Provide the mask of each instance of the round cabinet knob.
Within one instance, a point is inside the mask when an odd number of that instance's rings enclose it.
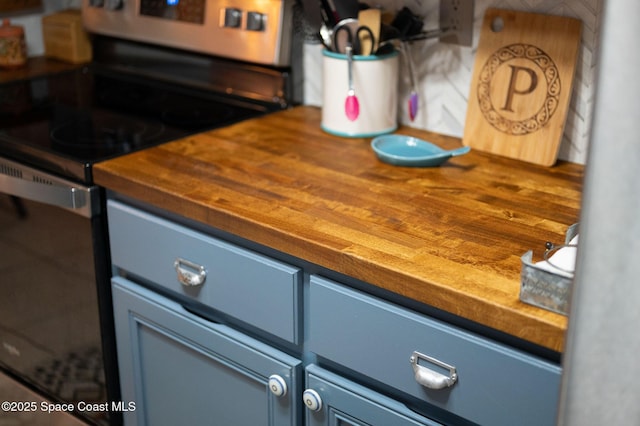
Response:
[[[279,375],[274,374],[269,377],[268,385],[270,390],[275,396],[280,397],[285,396],[287,392],[287,385],[285,380]]]
[[[322,410],[322,400],[319,394],[315,390],[311,389],[308,389],[303,392],[303,401],[306,406],[309,410],[316,412]]]

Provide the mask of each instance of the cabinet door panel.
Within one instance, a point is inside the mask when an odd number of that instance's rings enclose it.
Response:
[[[440,424],[413,412],[400,403],[314,365],[308,365],[306,371],[306,388],[316,390],[322,401],[322,408],[316,412],[306,410],[306,426],[384,426],[388,425],[401,426],[436,426]]]
[[[206,321],[185,311],[180,305],[137,285],[120,278],[113,278],[113,292],[117,342],[123,400],[136,402],[136,411],[124,413],[127,425],[224,424],[279,425],[297,424],[300,403],[294,398],[300,361],[227,327]],[[277,397],[269,391],[268,382],[271,374],[283,377],[289,389],[285,396]]]

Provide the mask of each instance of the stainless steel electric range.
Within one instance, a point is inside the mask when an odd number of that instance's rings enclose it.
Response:
[[[119,401],[109,278],[110,274],[103,189],[93,184],[92,167],[96,162],[287,107],[299,100],[300,56],[293,32],[294,0],[82,0],[83,21],[92,38],[93,61],[74,70],[0,85],[0,368],[54,402],[75,404]],[[76,410],[74,414],[93,424],[117,424],[122,421],[117,413]]]

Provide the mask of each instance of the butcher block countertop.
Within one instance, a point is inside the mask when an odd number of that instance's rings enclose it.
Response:
[[[542,256],[545,241],[562,243],[568,226],[578,221],[584,166],[563,162],[548,168],[475,151],[434,168],[407,168],[388,165],[379,161],[371,150],[369,138],[338,138],[320,130],[321,111],[313,107],[299,107],[203,133],[97,164],[94,171],[95,181],[101,186],[349,276],[560,353],[563,349],[567,318],[519,301],[521,255],[533,248],[535,261]],[[424,138],[446,149],[461,146],[459,139],[403,127],[396,132]]]

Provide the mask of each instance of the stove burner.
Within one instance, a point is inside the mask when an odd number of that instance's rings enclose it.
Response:
[[[217,103],[211,100],[174,92],[170,93],[164,89],[152,86],[142,86],[129,82],[115,81],[108,79],[99,79],[97,84],[99,104],[108,108],[131,114],[148,116],[163,122],[169,126],[187,130],[199,130],[209,128],[228,121],[234,116],[234,109],[228,105]]]
[[[201,132],[227,125],[280,109],[280,104],[265,104],[220,93],[207,84],[193,86],[169,79],[157,79],[137,73],[121,73],[115,68],[99,64],[9,84],[0,84],[0,150],[2,154],[28,160],[52,172],[87,182],[92,182],[92,166],[97,162]],[[207,66],[198,70],[207,76],[211,71]]]
[[[79,150],[87,152],[128,153],[156,139],[163,134],[165,127],[160,123],[139,120],[122,116],[103,114],[99,114],[89,118],[84,118],[68,121],[54,128],[51,132],[52,142],[60,147],[75,151]]]
[[[136,84],[105,79],[99,79],[99,85],[98,98],[100,103],[122,110],[143,110],[153,109],[165,102],[167,98],[167,92],[157,90],[153,87],[144,87]]]
[[[163,111],[161,116],[163,122],[182,128],[202,128],[211,127],[219,123],[224,123],[233,117],[233,109],[225,105],[213,105],[200,106],[194,105],[189,106],[181,105],[173,106]]]

